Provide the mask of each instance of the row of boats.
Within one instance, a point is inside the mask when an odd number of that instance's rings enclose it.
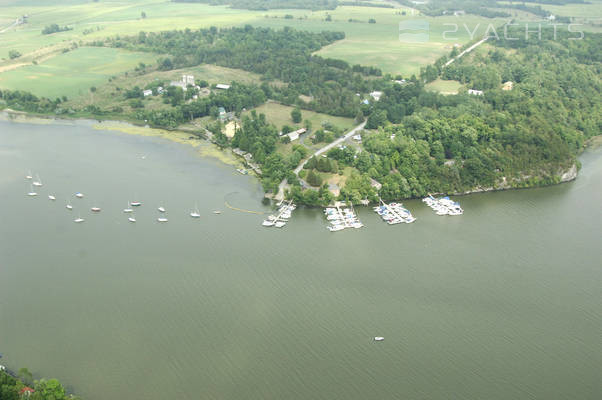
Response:
[[[327,207],[324,211],[326,217],[330,224],[327,228],[329,231],[334,232],[343,230],[347,228],[353,228],[358,229],[364,226],[360,221],[352,207],[350,208],[341,208],[338,204],[334,207]]]
[[[263,221],[262,226],[267,227],[275,227],[280,228],[284,227],[292,215],[292,212],[296,209],[296,205],[290,201],[285,204],[281,204],[277,211],[276,215],[269,215],[267,219]]]
[[[33,181],[30,186],[30,191],[26,194],[30,197],[35,197],[39,195],[34,188],[34,186],[38,188],[44,186],[38,174],[35,181],[30,172],[26,177],[27,180],[31,180]],[[134,208],[142,206],[142,202],[128,202],[127,208],[123,209],[123,213],[128,215],[128,221],[133,223],[137,222],[134,212]],[[157,222],[164,223],[168,222],[166,215],[167,209],[163,206],[159,206],[156,210],[160,213]],[[189,214],[191,218],[200,218],[201,216],[197,205]],[[74,208],[69,198],[67,198],[66,205],[67,210],[72,211]],[[80,216],[82,215],[78,213],[78,218],[74,219],[74,223],[82,223],[86,220]],[[101,213],[101,207],[94,206],[96,207],[91,207],[90,211],[94,213]],[[81,199],[84,198],[84,193],[78,192],[73,196],[77,199]],[[49,194],[48,199],[52,201],[56,201],[56,196]],[[221,211],[214,211],[214,214],[221,214]]]
[[[458,202],[453,201],[448,197],[436,198],[430,195],[422,200],[425,204],[435,211],[437,215],[443,216],[444,215],[449,215],[454,216],[463,214],[463,210]]]
[[[398,224],[403,223],[410,223],[415,222],[416,218],[412,216],[411,212],[404,207],[402,203],[393,203],[387,204],[381,200],[381,204],[373,208],[376,213],[381,216],[382,219],[390,225]]]

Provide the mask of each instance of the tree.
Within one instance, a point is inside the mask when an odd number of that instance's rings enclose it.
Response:
[[[302,114],[299,108],[296,108],[291,111],[291,117],[293,122],[296,123],[300,123],[302,120]]]
[[[43,399],[48,400],[63,400],[65,397],[65,390],[61,384],[57,379],[50,379],[48,380],[42,379],[36,382],[35,388],[36,392],[40,393]]]
[[[19,51],[15,50],[10,50],[8,54],[10,59],[14,59],[17,58],[21,56],[21,53]]]
[[[321,177],[312,170],[310,170],[307,175],[306,182],[312,186],[317,187],[321,186],[322,182],[322,181]]]
[[[18,376],[25,384],[29,385],[33,384],[33,376],[31,372],[25,367],[18,369]]]
[[[375,22],[377,21],[373,18],[370,18],[368,22],[368,23],[373,24],[377,23]]]
[[[145,19],[147,15],[146,15],[145,11],[142,11],[141,14],[141,18],[144,19]]]
[[[357,124],[361,124],[365,120],[363,112],[360,110],[359,109],[357,115],[356,113],[355,122]]]

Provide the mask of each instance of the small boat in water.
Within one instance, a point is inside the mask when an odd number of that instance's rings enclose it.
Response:
[[[39,186],[37,187],[43,186],[43,185],[39,176],[40,175],[36,175],[37,180],[33,182],[34,187],[35,186]]]
[[[66,209],[71,210],[73,209],[73,207],[67,199]]]
[[[30,170],[26,176],[26,179],[30,180],[33,179],[31,171]]]
[[[384,341],[384,337],[380,337],[376,336],[378,337],[374,337],[374,341]]]
[[[193,218],[200,218],[200,213],[197,206],[195,204],[195,210],[190,213],[190,216]]]
[[[221,214],[221,211],[217,210],[213,211],[214,214]]]
[[[85,196],[80,192],[79,192],[74,195],[78,198],[82,198]]]
[[[56,197],[52,195],[48,195],[49,200],[55,201],[56,199]]]
[[[135,223],[136,221],[135,217],[134,216],[130,216],[128,219],[129,222]]]
[[[286,222],[282,221],[277,221],[279,222],[275,222],[274,226],[278,228],[281,228],[285,226],[286,224]]]
[[[166,211],[167,210],[163,207],[162,206],[158,207],[158,211],[162,213],[165,213]]]
[[[30,191],[28,192],[28,196],[34,197],[32,196],[37,196],[37,193],[34,191],[33,186],[30,185]]]
[[[97,207],[92,207],[91,210],[93,212],[100,212],[101,210],[101,208]]]
[[[262,226],[269,227],[274,226],[274,222],[269,220],[264,220],[262,224]]]
[[[157,218],[157,221],[163,223],[168,222],[168,219],[166,218]]]
[[[80,223],[84,222],[84,219],[80,217],[82,216],[77,216],[79,217],[73,221],[76,223]]]
[[[128,202],[128,207],[122,211],[125,213],[132,213],[133,211],[133,209],[131,207],[130,202]]]
[[[134,207],[138,207],[141,206],[141,202],[133,202],[129,204]]]

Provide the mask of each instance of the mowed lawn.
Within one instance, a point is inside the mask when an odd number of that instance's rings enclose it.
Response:
[[[453,80],[446,80],[438,79],[434,81],[429,83],[424,87],[428,90],[438,92],[442,94],[457,94],[460,88],[464,87],[460,82]]]
[[[141,62],[148,63],[154,62],[158,58],[156,54],[132,52],[120,49],[93,47],[83,47],[54,57],[37,65],[31,65],[0,73],[0,88],[28,91],[37,95],[53,98],[65,95],[70,98],[76,97],[87,93],[91,87],[103,84],[109,77],[119,74],[124,71],[132,69]]]
[[[291,116],[291,111],[295,108],[274,102],[268,102],[254,109],[259,114],[265,114],[268,121],[273,124],[280,130],[282,126],[287,125],[295,129],[298,129],[304,126],[304,122],[297,124],[293,123]],[[346,131],[350,129],[354,126],[354,120],[350,118],[332,116],[305,110],[301,110],[303,121],[308,120],[311,122],[313,130],[321,129],[322,123],[329,122],[335,126]],[[247,111],[242,115],[248,115],[251,111]]]

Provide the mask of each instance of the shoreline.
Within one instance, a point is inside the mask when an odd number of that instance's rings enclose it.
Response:
[[[102,130],[115,131],[131,135],[163,138],[170,141],[190,146],[202,157],[211,157],[229,166],[246,168],[247,166],[242,158],[233,153],[231,149],[226,150],[220,148],[212,142],[197,136],[192,139],[193,132],[178,129],[170,130],[137,125],[129,121],[111,120],[103,120],[87,118],[61,118],[56,116],[32,114],[27,112],[8,109],[0,110],[0,121],[7,121],[21,123],[33,123],[42,125],[55,123],[72,125],[85,124],[96,130]],[[476,187],[463,192],[443,193],[434,192],[433,195],[452,196],[464,196],[472,194],[553,186],[574,181],[578,176],[580,165],[578,160],[567,169],[558,171],[557,176],[561,179],[558,183],[521,187],[514,187],[507,183],[505,176],[499,186],[491,187]],[[602,146],[602,135],[598,135],[587,140],[577,157],[589,149],[595,149]],[[390,200],[395,201],[415,200],[419,198],[405,198]],[[525,180],[532,176],[524,176]],[[367,207],[373,204],[368,202]]]

